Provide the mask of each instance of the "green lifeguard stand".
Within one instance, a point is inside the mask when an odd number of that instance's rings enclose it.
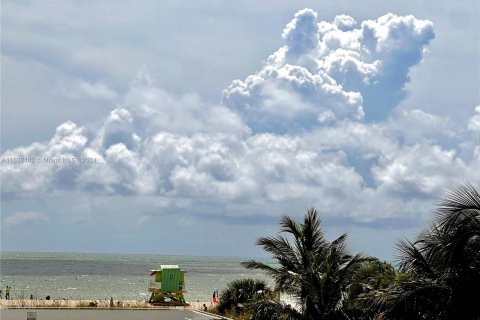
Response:
[[[161,265],[159,270],[151,270],[151,275],[155,277],[153,281],[149,281],[149,292],[152,292],[148,303],[159,304],[163,304],[186,305],[183,294],[185,293],[185,271],[181,270],[177,265]]]

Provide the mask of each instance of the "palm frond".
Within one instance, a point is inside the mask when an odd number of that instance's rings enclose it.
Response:
[[[265,237],[257,239],[257,245],[262,246],[265,251],[271,253],[273,257],[279,261],[283,265],[293,269],[297,269],[298,261],[299,259],[298,254],[291,245],[287,238],[280,236],[275,237]]]
[[[426,277],[431,279],[435,277],[435,272],[432,267],[426,259],[424,255],[418,249],[414,244],[407,240],[400,240],[397,244],[398,257],[400,261],[400,270],[409,273],[419,276]]]

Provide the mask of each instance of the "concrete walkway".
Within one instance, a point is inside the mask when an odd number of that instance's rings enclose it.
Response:
[[[7,309],[0,309],[0,319],[11,320],[63,320],[67,319],[72,320],[83,320],[87,319],[94,320],[179,320],[206,320],[227,319],[229,318],[221,317],[208,313],[192,310],[151,310],[147,309],[137,310],[112,310],[106,309],[102,310],[82,309],[37,309],[17,308]]]

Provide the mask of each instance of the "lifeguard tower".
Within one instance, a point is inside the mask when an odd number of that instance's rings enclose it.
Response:
[[[154,276],[154,280],[149,281],[149,292],[151,292],[151,296],[148,303],[163,305],[185,305],[186,303],[183,295],[185,292],[185,271],[181,270],[177,265],[161,265],[159,270],[151,270],[151,276]]]

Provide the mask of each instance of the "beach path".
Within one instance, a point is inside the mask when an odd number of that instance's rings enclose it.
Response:
[[[215,315],[194,310],[176,310],[156,309],[134,310],[119,310],[99,309],[95,310],[89,309],[32,309],[16,308],[14,309],[0,309],[0,318],[12,320],[62,320],[66,319],[73,320],[82,320],[86,319],[95,320],[129,320],[133,319],[140,320],[202,320],[227,319]]]

